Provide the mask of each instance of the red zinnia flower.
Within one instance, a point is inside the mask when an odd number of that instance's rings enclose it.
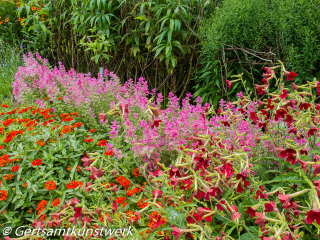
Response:
[[[0,193],[0,201],[2,201],[6,200],[8,195],[7,191],[3,190],[1,190]]]
[[[45,188],[49,189],[47,190],[52,190],[56,189],[56,185],[55,182],[53,182],[52,180],[48,182],[44,185],[46,185]]]
[[[101,146],[106,146],[107,140],[99,140],[98,145]]]
[[[54,207],[60,204],[60,199],[58,198],[56,199],[54,199],[51,204],[52,206],[53,207]]]
[[[39,166],[43,164],[41,159],[37,159],[33,161],[32,164],[34,166]]]
[[[113,151],[105,151],[104,155],[105,154],[107,156],[113,156]]]
[[[91,138],[87,138],[89,139],[85,139],[84,142],[89,143],[89,142],[93,142],[93,139]]]
[[[17,165],[16,165],[12,167],[11,171],[13,172],[17,172],[18,169],[19,171],[20,167]]]

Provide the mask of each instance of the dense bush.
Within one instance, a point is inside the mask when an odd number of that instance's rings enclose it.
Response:
[[[0,36],[1,40],[5,40],[4,39],[8,42],[12,44],[17,44],[19,39],[21,35],[20,31],[22,30],[22,25],[24,24],[20,21],[23,19],[18,19],[17,16],[16,11],[19,6],[20,8],[20,1],[12,0],[4,0],[0,1]]]
[[[73,71],[66,73],[62,66],[51,70],[39,56],[35,60],[31,55],[25,58],[26,66],[18,70],[14,93],[21,102],[36,101],[43,109],[28,108],[6,109],[7,105],[2,105],[0,136],[2,160],[0,194],[0,210],[4,212],[0,217],[3,228],[14,222],[16,226],[31,223],[33,227],[48,228],[71,226],[91,228],[132,228],[134,236],[128,239],[214,239],[218,240],[247,239],[279,240],[284,239],[318,239],[320,222],[319,181],[320,140],[319,131],[320,104],[315,104],[316,93],[320,93],[320,83],[315,80],[304,85],[295,84],[295,72],[287,72],[282,63],[272,68],[267,68],[263,75],[265,82],[257,90],[267,94],[268,99],[261,101],[250,98],[250,92],[238,93],[237,102],[220,101],[220,107],[216,114],[209,104],[202,106],[200,97],[193,106],[190,94],[179,106],[178,98],[171,94],[166,109],[160,109],[158,104],[164,99],[161,95],[155,96],[142,78],[137,84],[130,83],[120,86],[115,77],[98,85],[89,91],[87,82],[96,83],[99,79],[85,77]],[[111,92],[115,97],[113,101],[108,100],[99,116],[99,129],[91,129],[84,126],[75,127],[79,121],[88,126],[86,118],[95,119],[91,112],[82,110],[92,107]],[[62,79],[68,80],[74,91],[73,101],[69,101],[69,87]],[[236,80],[229,82],[231,86],[236,83],[245,84],[239,75]],[[277,87],[276,91],[271,91],[270,84],[274,80]],[[31,166],[34,160],[42,160],[40,166]],[[41,196],[30,195],[35,187]],[[284,87],[285,83],[291,83],[292,91]],[[76,114],[72,102],[78,105]],[[102,237],[95,233],[93,239]],[[65,236],[64,239],[78,239]],[[79,94],[79,89],[83,90],[83,94]]]
[[[22,58],[22,52],[21,48],[15,48],[7,44],[1,40],[0,41],[0,101],[3,101],[3,99],[8,97],[11,95],[12,97],[12,83],[14,80],[14,76],[17,71],[18,67],[23,63]]]
[[[300,73],[296,80],[301,85],[315,76],[319,76],[320,54],[320,32],[319,28],[320,16],[320,0],[299,0],[295,1],[285,0],[224,0],[222,5],[212,16],[208,17],[203,25],[202,34],[203,54],[202,69],[195,80],[196,95],[202,96],[205,103],[209,101],[216,105],[221,97],[230,100],[235,100],[237,91],[244,90],[242,86],[237,84],[229,91],[226,81],[233,74],[245,73],[243,77],[247,80],[246,86],[257,95],[254,84],[261,84],[260,74],[265,66],[275,66],[277,58],[281,60],[291,69]]]

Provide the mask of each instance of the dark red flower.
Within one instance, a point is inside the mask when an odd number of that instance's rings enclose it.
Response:
[[[264,198],[264,195],[262,191],[264,191],[264,189],[262,185],[260,186],[259,187],[259,188],[256,193],[255,199],[258,199],[260,196],[260,198]]]
[[[303,154],[307,156],[308,155],[308,151],[306,149],[302,149],[301,148],[300,153],[302,156]]]
[[[80,221],[81,220],[82,212],[82,208],[80,207],[75,207],[74,209],[75,213],[73,217],[76,219],[77,217]]]
[[[243,188],[240,181],[239,183],[236,190],[238,193],[242,193],[247,188],[250,183],[249,181],[244,181]]]
[[[262,109],[259,111],[263,114],[261,115],[265,115],[267,118],[268,114],[268,111],[264,110],[266,109]]]
[[[267,129],[267,126],[268,122],[261,122],[261,120],[258,124],[259,127],[262,128]]]
[[[292,123],[293,121],[293,117],[291,115],[287,114],[285,120],[284,120],[287,124],[288,128]]]
[[[286,90],[282,90],[282,95],[281,93],[280,98],[284,99],[288,96],[288,92]]]
[[[267,99],[268,104],[267,104],[266,108],[270,110],[271,112],[274,108],[274,105],[270,103],[272,103],[272,100],[271,99]]]
[[[308,224],[312,224],[315,220],[317,224],[320,225],[320,211],[318,210],[312,209],[314,210],[310,210],[306,215],[306,220]]]
[[[287,82],[289,80],[293,81],[294,79],[297,75],[296,73],[292,71],[293,72],[289,72],[287,75],[287,80],[286,78]]]
[[[238,111],[242,114],[246,113],[244,112],[246,111],[242,108],[238,108]]]
[[[299,109],[302,110],[303,109],[308,110],[308,108],[312,106],[311,104],[306,102],[302,102],[301,104],[300,102]]]
[[[278,109],[276,112],[275,116],[275,120],[278,121],[279,119],[283,119],[285,116],[286,113],[287,115],[287,111],[281,108],[282,109]]]
[[[278,211],[277,207],[276,206],[275,202],[271,201],[270,202],[265,204],[265,208],[264,212],[267,212]]]
[[[269,84],[268,79],[263,78],[262,80],[264,84],[264,85],[268,85]]]
[[[297,135],[297,128],[295,127],[291,129],[290,129],[288,133],[290,133],[296,135]]]
[[[228,86],[231,90],[231,87],[232,81],[226,80]]]
[[[158,119],[154,119],[152,125],[151,124],[151,129],[153,129],[155,127],[159,127],[160,122],[162,122],[162,120]]]
[[[286,160],[287,162],[291,162],[293,166],[296,162],[296,156],[292,154],[288,154]]]
[[[255,215],[256,211],[256,209],[251,207],[247,207],[247,209],[246,213],[251,215],[250,216],[252,219]]]
[[[222,201],[220,201],[220,203],[217,204],[216,206],[217,206],[217,209],[220,210],[224,212],[225,209],[224,208],[221,204],[225,205],[225,201],[222,200]],[[220,203],[222,203],[220,204]]]
[[[318,130],[318,128],[311,128],[310,130],[309,128],[308,134],[307,132],[308,137],[312,136],[316,135],[315,134]]]
[[[217,194],[220,195],[222,193],[220,189],[217,187],[214,187],[210,188],[206,190],[205,199],[208,200],[209,200],[210,196],[214,196],[213,197]]]
[[[242,174],[244,173],[240,173],[236,175],[236,179],[239,180],[241,177],[242,181],[245,181],[247,177],[246,173]]]
[[[314,172],[313,177],[314,177],[318,174],[320,173],[320,165],[318,164],[314,164],[316,165],[312,165],[312,167],[314,170],[314,171],[313,174]]]
[[[250,119],[253,120],[254,124],[255,123],[259,120],[259,118],[256,112],[250,112]]]
[[[263,95],[264,93],[264,86],[261,86],[256,84],[256,90],[257,90],[259,95]]]
[[[291,206],[290,199],[291,201],[292,197],[289,193],[288,195],[280,194],[278,197],[281,203],[284,203],[283,208],[287,208]]]
[[[178,177],[182,177],[181,176],[179,169],[175,167],[173,167],[169,170],[169,174],[170,178],[175,177],[173,176],[180,178]]]
[[[222,121],[221,123],[226,127],[230,127],[230,124],[226,121]]]

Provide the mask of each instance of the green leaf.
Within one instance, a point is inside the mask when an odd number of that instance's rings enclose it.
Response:
[[[14,210],[15,210],[20,207],[24,204],[24,199],[22,199],[15,205]]]
[[[149,19],[144,16],[140,16],[133,18],[136,19],[145,21],[149,21]]]
[[[166,209],[166,212],[168,216],[169,221],[171,224],[176,226],[180,228],[185,228],[185,219],[184,214],[177,212],[174,208],[170,207]]]
[[[240,236],[240,240],[255,240],[256,239],[252,234],[248,233],[245,233]]]

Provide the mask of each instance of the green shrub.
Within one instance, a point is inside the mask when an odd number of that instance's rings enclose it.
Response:
[[[9,97],[7,96],[12,95],[12,83],[14,80],[14,76],[17,71],[18,67],[22,65],[22,60],[20,52],[21,50],[17,48],[15,48],[0,40],[0,101],[2,102],[4,98]]]
[[[225,81],[233,74],[244,73],[244,77],[247,81],[247,86],[255,93],[255,84],[262,84],[260,76],[263,67],[275,65],[277,59],[284,61],[289,69],[300,73],[300,77],[295,80],[301,85],[307,79],[311,80],[313,76],[319,75],[320,51],[319,45],[320,33],[320,0],[299,0],[295,1],[285,0],[225,0],[220,8],[215,11],[214,15],[207,18],[202,27],[201,31],[203,51],[202,69],[197,76],[196,95],[204,96],[203,100],[216,104],[221,97],[227,97],[229,101],[235,99],[235,93],[242,89],[237,83],[229,90]]]

